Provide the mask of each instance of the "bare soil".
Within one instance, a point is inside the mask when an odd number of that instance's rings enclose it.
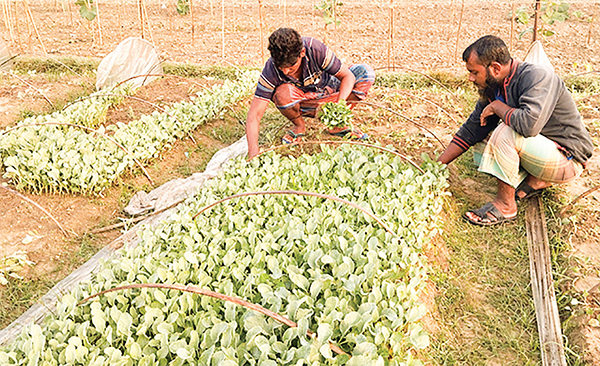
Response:
[[[41,56],[75,56],[100,58],[111,52],[126,37],[142,37],[154,43],[163,60],[210,65],[234,65],[260,67],[269,55],[266,46],[268,33],[279,27],[288,26],[325,41],[347,63],[367,62],[377,69],[392,68],[398,71],[445,71],[460,75],[465,74],[460,52],[483,34],[495,34],[505,39],[515,57],[523,60],[531,42],[531,32],[519,39],[518,34],[532,25],[512,24],[510,18],[513,1],[396,1],[392,12],[388,1],[378,0],[370,2],[347,0],[337,10],[338,26],[326,25],[320,13],[314,9],[317,0],[228,1],[224,3],[212,0],[194,4],[193,15],[182,16],[175,12],[174,3],[163,0],[146,2],[147,21],[141,23],[139,9],[133,1],[100,1],[100,16],[93,23],[81,18],[75,5],[69,2],[43,1],[29,3],[32,18],[27,17],[24,2],[9,1],[12,16],[0,18],[0,38],[7,42],[13,54]],[[0,258],[23,249],[35,263],[24,275],[32,279],[43,277],[59,280],[71,271],[73,254],[81,249],[82,237],[95,228],[119,221],[128,199],[138,189],[151,189],[140,175],[125,177],[100,197],[20,193],[46,208],[69,233],[66,237],[48,216],[20,197],[0,188]],[[573,2],[570,11],[579,10],[585,15],[545,26],[556,34],[542,38],[545,50],[560,76],[578,74],[600,69],[600,27],[595,20],[600,13],[600,7],[592,2]],[[75,76],[50,78],[43,75],[28,74],[27,79],[37,90],[3,73],[0,77],[0,127],[9,126],[25,111],[42,112],[49,104],[40,91],[54,104],[90,90],[88,78]],[[233,129],[238,135],[243,134],[243,126],[232,127],[231,121],[215,121],[193,133],[196,144],[190,139],[178,142],[150,167],[149,171],[158,184],[202,170],[212,153],[228,143],[216,131]],[[571,237],[575,256],[590,260],[579,264],[583,269],[574,286],[591,306],[600,307],[600,250],[599,191],[580,201],[575,214],[585,214],[587,218],[579,221]],[[405,126],[402,132],[388,115],[367,106],[361,106],[358,122],[378,141],[395,143],[403,132],[412,153],[419,150],[432,152],[439,148],[434,140],[416,132],[415,128]],[[406,115],[425,124],[446,142],[459,125],[449,121],[437,108],[406,95],[400,102]],[[187,99],[197,88],[194,83],[173,79],[163,79],[139,90],[137,96],[161,105]],[[564,198],[568,201],[600,182],[600,155],[598,148],[583,177],[565,186]],[[591,364],[600,364],[600,328],[592,326],[589,315],[581,317],[582,339],[586,339]],[[134,101],[127,101],[108,114],[109,120],[126,122],[151,111],[153,107]],[[592,98],[582,109],[585,122],[595,134],[595,144],[599,144],[600,112]],[[438,96],[426,96],[448,109],[459,123],[469,111],[456,113],[456,105]],[[93,246],[99,248],[114,239],[118,231],[92,236]],[[474,195],[486,195],[467,181],[452,181],[453,185]],[[374,90],[373,101],[387,100],[389,91]],[[320,137],[320,125],[310,124],[308,137]],[[515,9],[532,2],[516,1]],[[12,319],[2,319],[0,327],[6,326]],[[13,186],[0,178],[0,185]]]

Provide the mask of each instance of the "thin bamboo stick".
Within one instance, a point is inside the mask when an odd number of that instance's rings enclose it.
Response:
[[[189,6],[191,18],[191,24],[192,42],[192,46],[196,45],[195,44],[195,15],[193,9],[193,0],[189,0]]]
[[[537,39],[540,12],[541,4],[540,0],[535,0],[535,13],[533,30],[533,34],[532,43],[536,41]]]
[[[389,27],[389,36],[387,64],[388,68],[390,68],[393,51],[392,52],[393,47],[394,29],[394,5],[393,0],[390,0],[389,9],[390,16]],[[391,70],[395,71],[395,67]]]
[[[265,60],[264,54],[263,39],[263,30],[262,9],[262,0],[258,0],[259,12],[259,28],[260,44],[261,64],[263,64]]]
[[[154,43],[153,36],[150,24],[148,17],[146,4],[145,0],[142,0],[142,9],[144,21],[147,27],[150,38],[150,41],[153,45]]]
[[[65,237],[68,237],[68,233],[66,231],[60,224],[57,219],[44,208],[40,205],[34,201],[14,190],[4,186],[0,185],[0,187],[26,201],[32,204],[47,215],[58,227],[61,231]]]
[[[588,31],[588,33],[586,41],[586,45],[588,45],[590,44],[590,40],[591,38],[593,25],[596,17],[594,12],[591,19]]]
[[[513,40],[515,17],[515,0],[512,0],[511,19],[510,39],[510,51],[511,53],[514,51],[513,48]]]
[[[79,305],[95,297],[103,295],[110,292],[128,289],[141,288],[156,288],[169,289],[195,293],[200,295],[207,296],[233,303],[263,314],[272,318],[292,328],[299,327],[296,323],[285,317],[261,306],[241,299],[191,285],[173,284],[149,283],[141,283],[121,286],[108,289],[92,295],[80,301],[78,304]],[[329,348],[334,352],[341,355],[349,355],[338,346],[329,341]],[[305,333],[312,339],[316,338],[316,334],[308,329]]]
[[[222,59],[225,59],[225,9],[224,0],[221,0],[221,31],[222,51]]]
[[[4,20],[6,27],[9,31],[10,38],[14,43],[15,36],[14,38],[14,33],[13,29],[11,16],[10,12],[10,8],[9,1],[5,0],[2,4],[4,19]]]
[[[96,0],[96,8],[97,14],[96,16],[97,26],[99,41],[100,46],[104,45],[103,44],[102,30],[101,23],[100,12],[100,8],[99,4],[100,0]]]
[[[23,52],[23,47],[21,41],[21,33],[19,27],[19,17],[18,4],[19,3],[15,2],[15,15],[14,20],[15,18],[15,22],[16,28],[15,26],[17,37],[17,42],[20,50]]]
[[[141,38],[144,39],[145,39],[145,32],[143,20],[142,7],[142,0],[137,0],[137,4],[138,16],[140,22],[141,30]]]
[[[455,47],[455,51],[454,60],[456,60],[457,56],[460,33],[462,22],[463,15],[464,11],[464,0],[462,0],[461,10],[460,14],[458,27],[457,32]]]

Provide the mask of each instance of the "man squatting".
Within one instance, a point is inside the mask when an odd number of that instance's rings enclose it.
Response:
[[[466,212],[465,217],[469,222],[478,225],[492,225],[516,218],[517,212],[517,200],[532,195],[553,184],[569,182],[581,174],[593,150],[593,144],[571,95],[560,78],[546,66],[522,62],[512,59],[505,44],[500,38],[489,35],[477,40],[465,50],[462,57],[469,74],[469,79],[478,89],[480,97],[473,112],[455,135],[447,148],[438,158],[441,163],[448,164],[474,145],[474,155],[479,171],[490,174],[497,178],[498,191],[494,200],[478,209]]]
[[[324,103],[346,100],[352,109],[356,102],[365,98],[375,79],[374,70],[366,64],[344,65],[325,44],[311,37],[301,37],[297,31],[289,28],[279,28],[270,35],[268,48],[271,55],[262,71],[246,120],[246,133],[248,144],[248,157],[252,158],[259,153],[258,140],[260,122],[270,100],[274,103],[280,112],[293,123],[293,127],[283,137],[283,143],[289,144],[301,141],[306,131],[304,117],[314,117],[318,106]],[[330,134],[341,136],[348,135],[354,138],[365,139],[369,136],[355,128],[341,127],[328,130]]]

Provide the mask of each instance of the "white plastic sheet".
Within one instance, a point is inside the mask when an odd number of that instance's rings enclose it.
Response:
[[[158,55],[153,45],[149,42],[138,37],[130,37],[121,42],[116,49],[104,58],[98,67],[96,87],[99,90],[107,87],[111,87],[134,76],[153,74],[162,74],[162,67]],[[131,79],[132,85],[137,88],[149,83],[157,77],[143,77]]]
[[[544,50],[540,41],[535,41],[530,47],[528,51],[527,55],[524,61],[534,64],[540,64],[545,66],[549,68],[554,71],[554,68]]]

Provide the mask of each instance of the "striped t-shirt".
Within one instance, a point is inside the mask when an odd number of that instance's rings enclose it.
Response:
[[[285,75],[276,67],[272,58],[268,59],[260,76],[255,93],[255,97],[267,100],[271,100],[275,89],[280,85],[286,83],[291,83],[305,92],[322,92],[329,81],[333,76],[340,71],[342,63],[328,47],[318,40],[311,37],[302,37],[303,44],[306,51],[305,57],[302,60],[302,77],[300,81]]]

